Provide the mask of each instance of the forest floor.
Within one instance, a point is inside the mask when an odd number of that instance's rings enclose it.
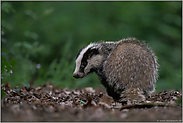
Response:
[[[18,122],[22,121],[26,122],[27,121],[50,121],[48,122],[55,121],[114,121],[143,121],[166,122],[182,122],[182,93],[177,91],[167,91],[165,90],[155,94],[152,94],[151,97],[145,97],[148,99],[145,101],[140,103],[134,104],[129,103],[123,104],[115,102],[111,97],[109,97],[104,89],[100,88],[93,89],[92,87],[82,88],[84,89],[72,90],[70,91],[66,88],[58,88],[53,85],[54,84],[48,83],[42,86],[34,87],[27,87],[23,86],[19,88],[12,88],[9,83],[1,85],[2,90],[7,94],[1,101],[1,121],[18,121]]]

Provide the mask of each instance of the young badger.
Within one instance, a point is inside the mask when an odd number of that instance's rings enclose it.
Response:
[[[102,84],[106,87],[108,95],[113,97],[114,100],[120,102],[128,100],[138,102],[145,100],[145,96],[151,94],[155,89],[155,83],[158,77],[157,70],[158,72],[158,65],[156,56],[154,54],[146,45],[135,38],[126,38],[128,39],[123,39],[117,42],[109,42],[91,43],[87,46],[81,49],[78,54],[76,58],[76,67],[72,77],[78,78],[82,78],[88,74],[94,72],[98,75],[100,80]]]

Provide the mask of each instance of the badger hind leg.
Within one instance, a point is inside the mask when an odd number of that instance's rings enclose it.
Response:
[[[131,104],[139,103],[145,101],[146,98],[144,92],[142,91],[138,88],[127,88],[121,93],[120,97],[121,98],[117,101],[122,103],[127,102],[125,103],[130,104],[133,103]]]

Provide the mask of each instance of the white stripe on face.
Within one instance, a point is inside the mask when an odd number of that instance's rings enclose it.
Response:
[[[80,64],[81,66],[81,61],[85,52],[91,47],[94,46],[94,43],[90,43],[87,47],[82,50],[76,60],[76,66],[75,70],[73,74],[79,74]]]

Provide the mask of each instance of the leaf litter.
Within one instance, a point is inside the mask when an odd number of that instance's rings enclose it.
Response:
[[[46,83],[45,85],[36,87],[27,87],[23,85],[19,89],[18,87],[12,88],[9,83],[1,84],[1,89],[6,93],[6,97],[1,100],[1,121],[35,121],[71,121],[156,121],[169,121],[176,122],[174,121],[182,122],[182,102],[178,104],[176,101],[182,98],[182,93],[174,90],[169,91],[165,90],[147,97],[146,96],[146,101],[139,103],[134,104],[130,103],[123,104],[118,102],[114,102],[113,97],[108,96],[104,88],[98,88],[94,89],[91,87],[87,87],[82,89],[70,90],[70,91],[66,88],[60,88],[56,87],[51,83]]]

